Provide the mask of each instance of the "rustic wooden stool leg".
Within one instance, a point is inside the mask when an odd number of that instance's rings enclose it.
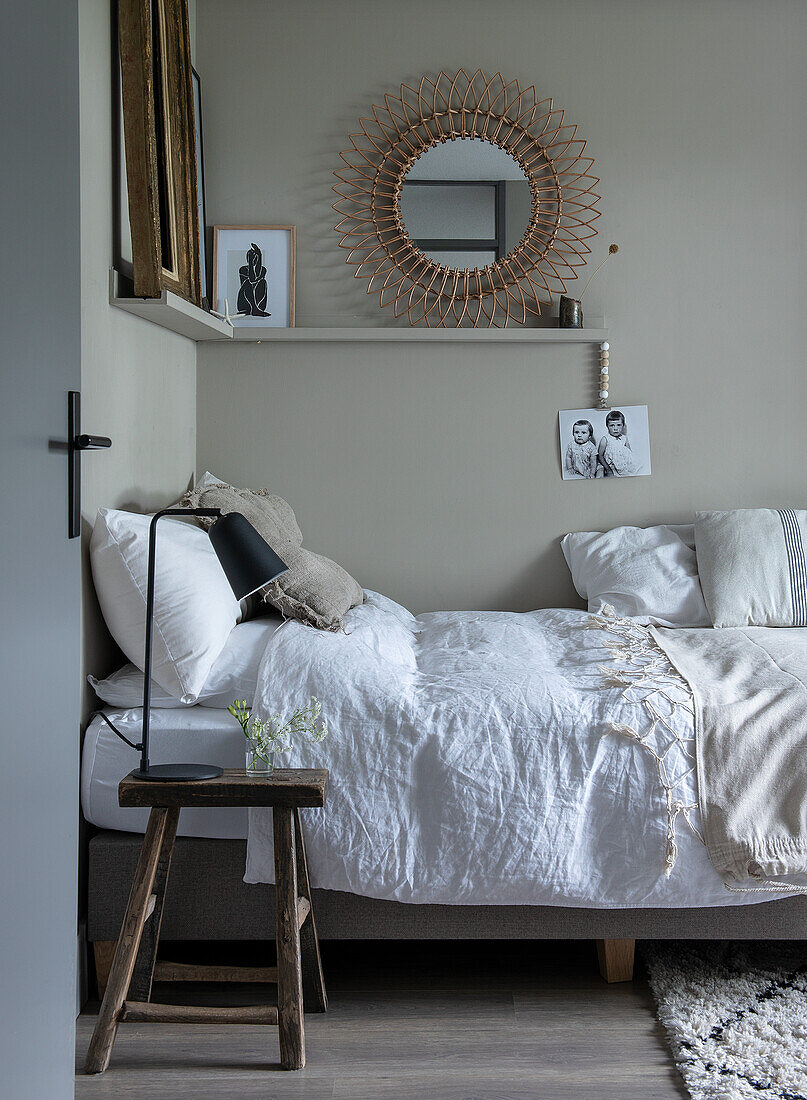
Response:
[[[146,1002],[150,1001],[163,912],[165,894],[174,846],[179,815],[179,808],[169,808],[152,894],[154,901],[154,908],[144,927],[131,981],[126,999],[139,1002]]]
[[[103,1072],[108,1066],[119,1020],[130,982],[152,891],[169,814],[166,808],[154,807],[151,811],[120,934],[106,989],[85,1062],[85,1072],[91,1074]]]
[[[299,895],[307,900],[311,906],[309,913],[300,930],[303,977],[303,991],[305,1012],[326,1012],[328,1005],[322,966],[308,871],[306,854],[299,809],[294,809],[294,821],[295,843]]]
[[[300,931],[297,912],[297,877],[293,811],[291,807],[273,806],[273,815],[278,971],[278,1018],[281,1065],[286,1069],[293,1070],[304,1068],[305,1058],[301,961],[300,948]]]

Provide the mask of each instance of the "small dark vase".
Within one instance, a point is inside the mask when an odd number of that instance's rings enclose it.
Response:
[[[559,328],[583,328],[583,315],[581,301],[565,296],[561,296],[559,304]]]

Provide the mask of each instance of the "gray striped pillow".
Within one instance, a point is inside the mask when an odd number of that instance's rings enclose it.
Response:
[[[807,627],[807,511],[788,509],[744,509],[740,510],[696,513],[695,538],[699,575],[706,604],[714,627],[760,626],[773,627]]]

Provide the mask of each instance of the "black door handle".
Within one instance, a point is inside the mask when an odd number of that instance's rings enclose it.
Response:
[[[80,458],[82,450],[108,449],[113,444],[108,437],[84,434],[80,433],[81,417],[80,392],[76,391],[68,391],[68,538],[74,538],[80,536],[81,510],[81,465]]]
[[[108,437],[100,436],[94,436],[85,434],[81,434],[76,437],[74,446],[79,450],[85,450],[106,449],[111,447],[112,443]]]

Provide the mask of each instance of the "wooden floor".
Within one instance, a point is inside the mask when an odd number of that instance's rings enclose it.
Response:
[[[98,1003],[89,1004],[78,1023],[76,1098],[90,1098],[310,1098],[318,1100],[367,1100],[416,1097],[464,1100],[540,1098],[555,1100],[672,1100],[686,1096],[671,1061],[643,974],[627,984],[607,985],[598,975],[594,943],[323,944],[324,960],[331,1008],[327,1014],[306,1017],[308,1066],[289,1074],[279,1069],[276,1027],[121,1024],[108,1072],[100,1077],[84,1077],[81,1070]],[[272,986],[155,986],[155,999],[203,1003],[256,1003],[275,1000]]]

